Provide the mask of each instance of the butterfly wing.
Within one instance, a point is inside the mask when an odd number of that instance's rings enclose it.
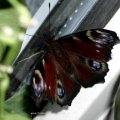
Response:
[[[116,43],[119,42],[119,38],[117,36],[115,32],[103,29],[94,29],[92,30],[88,30],[81,32],[75,33],[64,37],[57,40],[57,42],[61,45],[68,55],[75,72],[77,75],[78,80],[82,86],[87,87],[93,86],[95,84],[100,82],[104,82],[104,78],[108,71],[108,67],[107,62],[108,61],[111,59],[111,50]],[[61,64],[60,61],[59,59],[59,64]],[[62,67],[64,68],[63,64]]]
[[[78,56],[82,56],[86,58],[93,59],[91,60],[105,61],[109,60],[111,57],[111,50],[112,48],[118,41],[119,40],[115,32],[103,29],[93,29],[91,30],[87,30],[85,31],[72,34],[59,39],[59,41],[58,39],[59,44],[63,45],[67,50],[68,51],[72,53],[74,53]]]
[[[76,81],[72,80],[70,76],[66,74],[66,72],[61,66],[58,62],[53,55],[48,53],[45,57],[41,65],[43,66],[37,66],[35,69],[35,73],[33,77],[33,85],[32,87],[34,91],[33,94],[34,97],[33,98],[36,103],[36,104],[38,108],[42,100],[46,100],[46,99],[52,102],[52,103],[55,102],[62,106],[67,104],[70,105],[73,99],[79,91],[81,86]]]
[[[80,89],[81,85],[85,87],[89,87],[92,86],[97,83],[104,82],[104,78],[108,71],[108,66],[106,62],[111,59],[111,50],[114,45],[119,40],[115,32],[101,29],[95,29],[93,30],[85,31],[77,33],[72,34],[59,39],[55,41],[49,42],[48,43],[50,47],[48,52],[44,58],[44,62],[42,64],[43,72],[41,72],[40,67],[36,68],[39,70],[39,81],[38,83],[36,78],[34,81],[33,87],[38,93],[42,93],[38,96],[36,93],[36,96],[39,102],[41,98],[46,99],[46,98],[53,102],[56,102],[61,105],[66,105],[66,104],[70,105],[74,97],[76,96]],[[39,86],[37,87],[34,86]]]

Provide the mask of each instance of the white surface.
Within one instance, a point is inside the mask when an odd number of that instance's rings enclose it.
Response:
[[[44,115],[40,115],[34,119],[37,120],[102,120],[103,118],[103,113],[108,109],[106,106],[109,101],[110,101],[110,97],[112,90],[113,87],[116,81],[116,79],[120,72],[120,61],[119,63],[120,57],[120,44],[117,44],[112,51],[112,57],[113,59],[107,64],[109,64],[109,68],[110,70],[105,78],[106,80],[107,81],[103,84],[98,84],[91,88],[87,88],[87,89],[82,88],[80,92],[77,96],[73,101],[71,106],[66,109],[63,110],[57,105],[53,105],[49,104],[45,109]],[[120,23],[119,25],[120,17],[120,9],[116,14],[111,20],[105,28],[108,29],[112,30],[117,32],[118,36],[120,36]],[[61,109],[61,111],[56,113],[51,111],[57,111],[59,108],[59,110]],[[102,115],[101,117],[99,116]]]

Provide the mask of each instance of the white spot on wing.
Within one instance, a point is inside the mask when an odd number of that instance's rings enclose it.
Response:
[[[42,61],[43,67],[45,63],[45,60],[43,58]]]
[[[74,36],[73,35],[73,40],[80,40],[78,37]]]
[[[105,33],[100,30],[96,30],[97,34],[98,33],[102,34]]]
[[[91,31],[89,29],[86,33],[86,34],[89,38],[91,35]]]
[[[95,51],[98,53],[100,53],[100,51],[98,50]]]
[[[102,48],[102,46],[98,44],[95,45],[99,48]]]
[[[51,90],[51,86],[47,87],[50,89],[48,90]]]

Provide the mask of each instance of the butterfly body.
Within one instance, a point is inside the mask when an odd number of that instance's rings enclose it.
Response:
[[[55,102],[62,106],[65,105],[70,105],[72,101],[77,94],[80,90],[81,86],[86,87],[90,87],[97,83],[104,82],[104,77],[107,73],[108,72],[108,68],[107,61],[111,59],[111,50],[112,48],[119,40],[115,32],[109,31],[110,30],[98,29],[95,29],[91,30],[87,30],[82,32],[74,33],[70,35],[60,38],[57,40],[52,39],[51,37],[46,40],[47,46],[47,51],[43,58],[43,60],[37,63],[34,70],[32,78],[32,94],[33,98],[36,103],[38,107],[42,100],[49,100],[53,103]]]

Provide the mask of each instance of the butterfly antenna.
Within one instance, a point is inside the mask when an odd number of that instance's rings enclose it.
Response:
[[[50,2],[49,4],[49,38],[51,36],[50,29],[50,16],[51,18],[50,13]]]
[[[38,38],[41,36],[34,34],[36,35],[25,34],[25,35],[33,37],[31,36],[34,36]]]
[[[38,52],[24,59],[17,62],[18,63],[20,63],[32,58],[37,55],[42,54],[40,53],[44,51],[39,51],[41,52]],[[50,13],[50,2],[49,5],[49,24],[48,22],[49,26],[49,38],[51,36],[50,29],[50,16],[51,18]],[[34,36],[32,35],[26,34],[26,35],[30,36]],[[36,35],[34,35],[38,37],[40,36]],[[43,57],[45,53],[46,52],[44,52]]]
[[[36,57],[36,56],[41,54],[41,60],[46,53],[44,50],[40,50],[42,51],[37,52],[34,54],[28,57],[21,60],[17,62],[17,64],[25,61],[33,58]]]

